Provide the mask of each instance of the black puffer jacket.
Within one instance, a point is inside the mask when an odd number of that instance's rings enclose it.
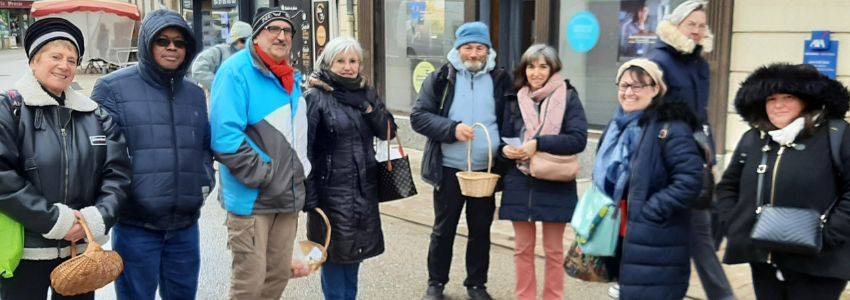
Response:
[[[424,180],[439,190],[442,179],[443,154],[441,147],[441,143],[453,143],[457,142],[455,135],[456,128],[461,122],[449,119],[448,116],[454,100],[455,85],[457,70],[449,62],[436,71],[431,73],[423,84],[420,94],[410,116],[411,125],[416,132],[429,138],[425,147],[422,162],[421,173]],[[496,124],[501,127],[505,102],[515,95],[510,76],[504,69],[497,68],[489,72],[493,82],[495,104]],[[508,160],[498,159],[494,161],[494,173],[503,173],[508,164]],[[501,183],[497,189],[501,189]]]
[[[130,184],[130,165],[125,142],[115,122],[90,99],[70,89],[66,89],[65,107],[61,106],[42,89],[29,71],[14,87],[24,99],[18,115],[14,115],[6,95],[0,95],[0,211],[21,223],[25,228],[25,246],[23,259],[46,260],[70,256],[70,243],[63,239],[75,222],[74,210],[80,211],[98,241],[102,243],[108,241],[106,233],[115,222],[120,203],[125,201]],[[60,115],[68,124],[60,125]]]
[[[332,229],[331,244],[328,250],[329,260],[335,263],[350,263],[376,256],[384,252],[384,242],[379,211],[377,181],[378,171],[372,142],[375,137],[386,139],[388,121],[392,123],[391,136],[395,136],[395,125],[393,119],[373,89],[367,88],[367,98],[374,111],[365,114],[352,107],[337,101],[331,93],[330,86],[316,79],[310,79],[312,87],[304,94],[308,107],[307,115],[309,126],[308,156],[313,168],[307,180],[307,196],[305,208],[321,207],[329,217]],[[308,239],[320,243],[324,242],[326,229],[322,221],[313,214],[308,220]]]
[[[769,124],[766,108],[766,98],[777,93],[786,93],[798,97],[804,104],[803,114],[818,113],[813,133],[803,131],[793,140],[793,146],[783,146],[772,140],[769,134],[757,128],[750,129],[743,135],[717,188],[718,210],[728,242],[723,262],[728,264],[773,262],[779,268],[817,276],[850,280],[850,131],[845,131],[843,136],[838,136],[830,127],[829,118],[841,122],[850,105],[850,91],[839,82],[825,77],[809,65],[775,64],[757,69],[742,84],[735,98],[736,111],[751,124]],[[823,230],[823,247],[819,255],[809,256],[767,251],[752,245],[750,234],[756,221],[757,172],[763,156],[767,159],[762,189],[763,201],[778,207],[796,207],[825,211],[833,201],[837,201]],[[842,165],[833,165],[830,143],[836,142],[841,144],[838,154]]]

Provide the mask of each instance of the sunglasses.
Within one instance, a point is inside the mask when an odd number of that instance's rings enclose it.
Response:
[[[187,42],[184,40],[171,40],[164,38],[157,38],[154,42],[155,45],[166,48],[171,44],[173,44],[176,48],[181,49],[185,49],[187,46]]]
[[[292,28],[279,26],[270,25],[265,27],[266,30],[271,33],[275,35],[280,35],[281,31],[285,33],[290,36],[292,36],[294,32]]]

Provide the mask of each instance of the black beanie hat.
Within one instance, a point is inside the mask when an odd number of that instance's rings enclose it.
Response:
[[[288,13],[279,8],[275,7],[262,7],[257,10],[252,25],[253,32],[251,37],[256,37],[268,24],[274,21],[279,20],[287,22],[291,27],[293,31],[293,36],[296,31],[296,28],[290,17]]]
[[[76,48],[78,56],[78,64],[83,56],[85,47],[83,35],[79,28],[74,25],[66,19],[53,17],[41,19],[33,23],[28,29],[25,34],[24,40],[24,44],[28,59],[31,62],[35,54],[45,45],[52,40],[63,39],[70,41]]]

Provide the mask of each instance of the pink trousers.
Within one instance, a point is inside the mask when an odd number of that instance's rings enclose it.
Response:
[[[532,300],[537,299],[537,288],[535,266],[535,258],[536,222],[513,222],[515,234],[515,252],[514,256],[516,271],[516,297],[520,300]],[[564,259],[563,237],[566,223],[542,223],[543,233],[543,243],[545,255],[545,276],[543,300],[558,299],[563,299],[564,294],[565,274],[563,267]]]

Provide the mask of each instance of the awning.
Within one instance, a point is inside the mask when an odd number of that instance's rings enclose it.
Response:
[[[132,4],[111,0],[45,0],[32,3],[31,14],[34,18],[38,18],[60,13],[87,12],[104,12],[126,17],[136,21],[141,20],[138,8]]]

